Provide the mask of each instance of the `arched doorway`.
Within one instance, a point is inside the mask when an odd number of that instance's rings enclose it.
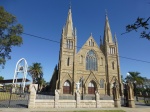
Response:
[[[71,85],[70,81],[67,80],[67,82],[66,80],[63,86],[63,94],[70,94],[71,92]]]
[[[96,86],[95,88],[95,83],[92,81],[91,81],[88,86],[88,94],[95,94]]]

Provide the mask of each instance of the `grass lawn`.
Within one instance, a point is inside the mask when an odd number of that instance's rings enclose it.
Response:
[[[67,112],[126,112],[122,110],[80,110],[78,111],[64,111]],[[62,111],[56,111],[59,112],[64,112]],[[32,111],[30,112],[34,112],[36,111]],[[50,111],[45,111],[48,112]],[[41,112],[40,110],[39,112]]]
[[[126,112],[122,110],[86,110],[88,111],[84,110],[80,110],[82,111],[69,111],[70,112]],[[67,111],[67,112],[68,112],[68,111]]]

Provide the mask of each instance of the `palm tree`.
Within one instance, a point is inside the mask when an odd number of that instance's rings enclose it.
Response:
[[[140,85],[143,84],[144,80],[144,78],[140,76],[140,73],[138,72],[129,72],[130,75],[129,75],[124,79],[129,80],[132,82],[133,82],[137,81],[135,82]]]
[[[37,83],[39,84],[39,88],[38,88],[41,92],[41,89],[44,88],[42,87],[46,85],[46,80],[45,82],[44,78],[38,78]]]
[[[42,79],[43,75],[43,73],[41,63],[33,63],[30,67],[29,65],[28,72],[29,74],[32,78],[32,82],[33,84],[38,83],[39,85],[38,79]]]

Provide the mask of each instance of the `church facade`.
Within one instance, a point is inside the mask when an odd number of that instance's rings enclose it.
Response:
[[[54,92],[57,88],[60,92],[60,94],[74,94],[78,85],[78,88],[82,94],[95,94],[95,91],[98,91],[100,95],[101,94],[106,94],[111,95],[112,93],[112,89],[113,83],[117,81],[120,87],[121,87],[121,82],[120,69],[118,53],[118,45],[117,41],[116,36],[112,37],[111,31],[107,15],[106,16],[104,30],[103,42],[100,38],[100,46],[98,46],[98,45],[91,34],[85,43],[79,51],[77,53],[77,39],[76,30],[73,26],[72,15],[71,8],[69,8],[69,10],[67,20],[65,25],[62,30],[61,40],[60,43],[59,60],[58,65],[55,69],[50,82],[50,86],[51,92]]]

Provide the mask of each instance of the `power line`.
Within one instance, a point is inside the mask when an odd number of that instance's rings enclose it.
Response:
[[[41,39],[52,42],[56,43],[60,43],[59,44],[61,43],[58,41],[53,40],[39,36],[37,36],[32,34],[26,33],[22,33],[25,35],[31,36],[36,38]],[[121,56],[118,57],[130,60],[142,62],[146,63],[150,63],[149,61],[141,60],[133,58],[132,58]],[[74,46],[77,48],[80,48],[88,50],[90,49],[83,48],[78,46]],[[66,44],[67,43],[62,43],[62,44]],[[100,51],[96,51],[94,52],[98,52]]]
[[[150,63],[149,61],[146,61],[137,59],[126,57],[120,56],[118,57],[123,58],[136,61],[147,63]]]

